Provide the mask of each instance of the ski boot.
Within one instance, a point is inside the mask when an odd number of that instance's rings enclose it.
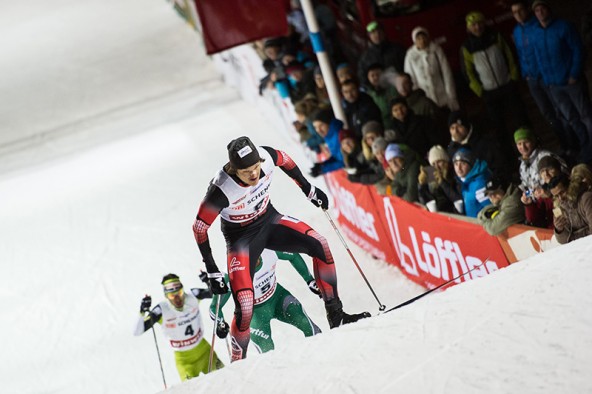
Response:
[[[370,312],[364,312],[357,314],[353,314],[351,315],[343,312],[342,305],[341,301],[337,298],[336,298],[325,303],[325,307],[326,309],[328,322],[331,329],[338,327],[345,324],[353,323],[361,319],[371,317]]]

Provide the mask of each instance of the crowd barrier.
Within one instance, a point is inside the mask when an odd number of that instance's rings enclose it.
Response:
[[[558,245],[551,230],[535,228],[522,225],[513,225],[499,236],[491,236],[479,225],[462,219],[431,212],[416,204],[412,204],[396,197],[379,195],[374,187],[349,182],[343,169],[324,175],[333,201],[334,211],[343,233],[353,242],[376,258],[396,266],[413,281],[427,288],[433,288],[456,277],[455,283],[459,283],[486,275],[510,264],[542,252]],[[280,131],[297,140],[292,124],[294,117],[293,108],[289,100],[282,100],[275,91],[266,90],[263,95],[259,95],[258,87],[260,79],[265,75],[260,58],[251,46],[244,45],[213,56],[214,64],[223,75],[227,84],[237,89],[245,100],[257,106],[266,119]]]

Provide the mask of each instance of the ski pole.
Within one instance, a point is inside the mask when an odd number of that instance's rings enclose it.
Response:
[[[219,294],[218,296],[216,305],[216,309],[212,336],[210,354],[209,356],[208,373],[211,372],[212,364],[213,364],[214,346],[216,335],[216,329],[218,322],[219,309],[220,305],[220,300],[221,296]]]
[[[467,271],[462,273],[456,277],[449,280],[436,287],[425,292],[406,301],[400,304],[385,311],[384,314],[400,308],[404,306],[408,305],[439,289],[449,284],[463,276],[471,272],[477,268],[485,264],[489,258],[488,258],[478,265]]]
[[[155,343],[158,357],[160,367],[164,385],[166,391],[167,387],[167,386],[164,373],[160,355],[159,349],[155,332],[154,327],[155,326],[151,326]]]
[[[385,305],[381,303],[375,292],[364,273],[347,244],[345,240],[341,234],[333,220],[326,209],[322,209],[334,229],[345,248],[349,254],[353,262],[357,268],[376,300],[379,304],[379,311],[384,311],[386,307]],[[319,199],[319,205],[322,203]]]

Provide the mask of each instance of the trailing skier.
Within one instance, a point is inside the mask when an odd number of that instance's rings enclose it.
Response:
[[[166,300],[159,303],[151,310],[151,297],[147,294],[142,300],[139,318],[134,332],[134,336],[139,336],[151,328],[157,323],[161,324],[165,334],[168,338],[171,346],[174,350],[176,367],[182,381],[195,377],[202,373],[207,373],[210,349],[210,345],[204,337],[204,332],[199,305],[199,300],[212,297],[212,293],[207,289],[192,288],[189,293],[184,292],[182,283],[177,275],[169,274],[163,277],[162,284]],[[223,364],[214,352],[215,361],[211,370],[222,368]]]
[[[298,253],[276,252],[265,248],[256,264],[253,281],[254,299],[253,315],[250,327],[250,337],[259,352],[263,353],[274,349],[274,343],[271,330],[271,320],[275,319],[291,325],[297,328],[307,337],[315,335],[321,332],[318,326],[308,317],[301,304],[290,292],[277,282],[275,270],[278,260],[285,260],[289,261],[306,283],[311,291],[320,297],[320,292],[302,257]],[[216,334],[221,338],[226,338],[230,326],[225,322],[223,312],[219,310]],[[214,294],[210,308],[210,316],[213,320],[218,297],[221,297],[220,308],[224,306],[230,297],[229,292],[220,296]],[[228,273],[224,278],[228,284]]]

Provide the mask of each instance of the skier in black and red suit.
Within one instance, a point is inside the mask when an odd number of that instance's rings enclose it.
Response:
[[[224,278],[214,261],[208,239],[207,232],[216,217],[221,216],[221,228],[227,244],[227,267],[235,305],[235,313],[231,327],[232,349],[232,362],[245,358],[250,338],[250,323],[253,311],[253,286],[252,281],[256,263],[264,248],[280,251],[309,254],[313,259],[314,277],[323,297],[330,327],[334,328],[370,316],[368,312],[350,315],[344,312],[337,291],[337,281],[333,258],[326,239],[300,220],[278,213],[271,204],[269,190],[275,168],[279,167],[296,182],[308,199],[316,206],[326,210],[329,203],[325,193],[308,182],[294,162],[285,152],[268,147],[255,147],[248,137],[240,137],[227,144],[229,161],[210,183],[205,197],[200,206],[193,226],[194,234],[206,268],[211,289],[214,294],[225,294],[228,290]]]

